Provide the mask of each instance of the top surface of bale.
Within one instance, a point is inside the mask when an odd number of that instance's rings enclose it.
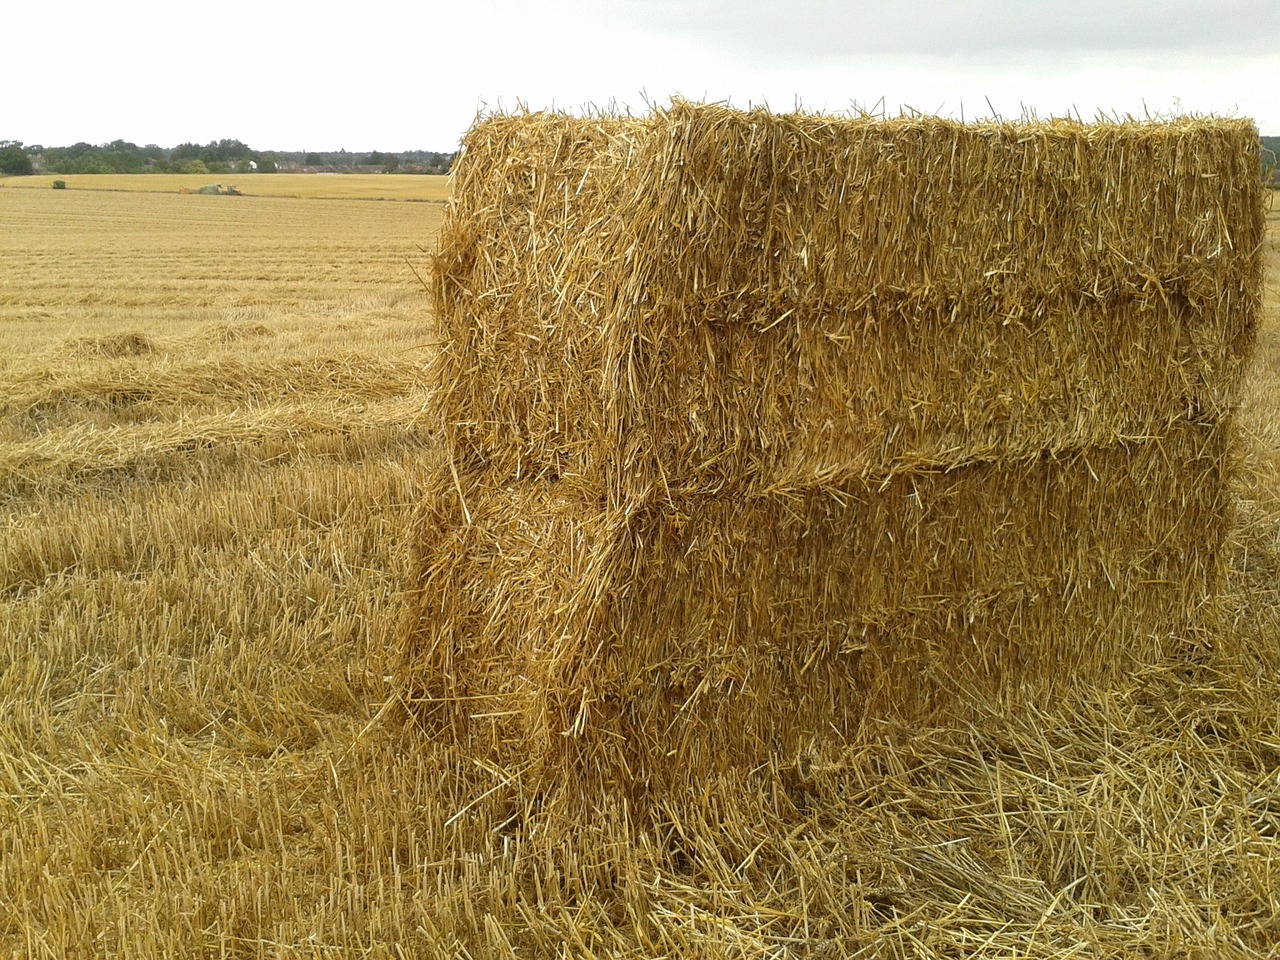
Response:
[[[837,479],[964,463],[1044,449],[1076,449],[1162,433],[1183,417],[1213,421],[1230,414],[1255,331],[1260,283],[1261,197],[1254,126],[1243,120],[1188,120],[1159,124],[1066,122],[964,125],[937,119],[872,120],[772,114],[681,103],[645,118],[494,117],[469,132],[437,264],[434,301],[443,346],[436,367],[445,430],[456,458],[491,464],[506,473],[593,476],[623,500],[664,492],[794,489]]]

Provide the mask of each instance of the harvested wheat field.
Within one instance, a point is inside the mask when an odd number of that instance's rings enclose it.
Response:
[[[732,768],[706,776],[695,793],[632,818],[625,806],[606,807],[570,834],[543,815],[525,772],[419,728],[396,683],[418,505],[440,485],[439,418],[428,369],[436,350],[422,278],[442,220],[440,204],[8,189],[0,197],[0,952],[27,957],[1275,957],[1280,935],[1280,215],[1266,214],[1266,298],[1236,426],[1244,464],[1232,482],[1233,522],[1224,541],[1222,632],[1196,632],[1117,678],[1016,709],[979,711],[950,726],[877,720],[844,746],[797,752],[765,777]],[[550,556],[534,540],[496,558],[513,586],[538,565],[586,564],[585,555]],[[572,483],[524,516],[528,526],[578,523]],[[469,476],[450,485],[465,500]]]
[[[85,190],[164,193],[194,192],[213,185],[233,186],[245,196],[305,199],[356,199],[442,202],[449,194],[448,176],[403,174],[308,174],[288,173],[262,174],[208,173],[204,174],[87,174],[41,175],[0,180],[0,186],[13,189],[50,189],[55,180],[61,180],[72,191]]]

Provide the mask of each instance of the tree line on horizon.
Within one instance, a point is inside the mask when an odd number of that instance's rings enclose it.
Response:
[[[222,139],[202,145],[190,142],[167,148],[151,144],[141,146],[121,139],[98,145],[82,142],[63,147],[28,145],[16,140],[0,140],[0,174],[17,176],[41,173],[74,174],[193,173],[272,173],[282,170],[300,170],[311,169],[338,172],[375,169],[388,173],[447,174],[457,154],[422,150],[358,153],[346,151],[257,151],[237,139]]]
[[[17,140],[0,140],[0,175],[20,176],[41,173],[74,174],[189,173],[272,173],[281,170],[318,170],[335,172],[376,169],[386,173],[447,174],[458,154],[416,150],[393,152],[354,153],[346,151],[256,151],[237,139],[222,139],[205,144],[183,143],[169,149],[152,144],[141,146],[121,139],[98,145],[82,142],[66,147],[28,146]],[[1280,136],[1261,136],[1260,145],[1265,178],[1271,186],[1280,187]]]

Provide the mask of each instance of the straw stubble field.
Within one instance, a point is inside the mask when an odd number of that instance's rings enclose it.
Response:
[[[517,783],[406,728],[392,688],[394,638],[403,612],[410,516],[432,465],[424,291],[415,275],[439,225],[439,205],[0,189],[0,948],[18,956],[705,956],[1274,956],[1280,925],[1280,325],[1274,279],[1280,266],[1280,219],[1271,212],[1266,252],[1270,281],[1258,357],[1241,414],[1246,461],[1228,590],[1236,643],[1178,654],[1112,688],[955,730],[885,728],[867,744],[790,766],[777,781],[709,782],[701,802],[675,809],[625,846],[609,823],[585,823],[573,838],[540,829]]]

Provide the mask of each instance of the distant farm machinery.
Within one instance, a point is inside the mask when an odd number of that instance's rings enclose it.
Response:
[[[186,187],[181,187],[179,193],[190,194],[230,196],[242,196],[243,194],[233,185],[224,186],[221,184],[213,184],[193,189]]]

